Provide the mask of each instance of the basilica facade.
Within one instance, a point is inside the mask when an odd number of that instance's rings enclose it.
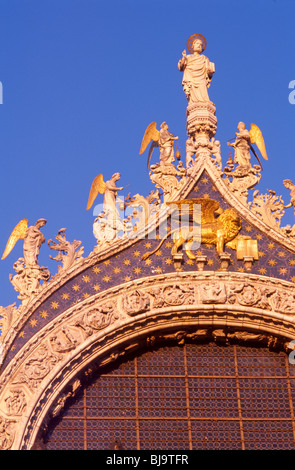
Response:
[[[135,194],[120,200],[119,172],[109,179],[97,174],[91,187],[87,209],[91,207],[97,197],[103,197],[103,209],[94,222],[93,229],[97,242],[92,252],[86,257],[80,241],[68,242],[65,229],[61,229],[54,239],[46,241],[55,254],[59,272],[52,275],[45,266],[39,266],[38,255],[45,240],[42,234],[43,218],[31,226],[25,218],[13,230],[3,256],[11,252],[16,241],[22,239],[24,255],[14,265],[15,274],[10,278],[21,304],[1,307],[2,325],[2,358],[0,392],[0,449],[5,450],[90,450],[94,449],[149,450],[295,449],[295,363],[293,347],[295,336],[295,228],[281,223],[285,208],[293,206],[293,182],[287,179],[282,183],[290,189],[290,202],[287,206],[273,190],[264,195],[253,189],[261,179],[261,158],[268,159],[261,130],[254,124],[237,123],[236,139],[228,144],[232,152],[225,163],[222,159],[219,142],[215,138],[217,126],[216,110],[208,95],[209,84],[214,77],[215,66],[204,54],[206,39],[197,33],[188,39],[187,47],[190,54],[183,53],[178,65],[183,77],[183,87],[187,100],[187,137],[185,157],[181,156],[177,147],[178,138],[171,133],[167,123],[151,123],[145,131],[140,152],[147,153],[149,175],[155,189],[148,195]]]

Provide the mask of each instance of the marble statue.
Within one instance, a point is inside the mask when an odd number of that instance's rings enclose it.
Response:
[[[227,145],[234,148],[234,161],[239,167],[239,168],[247,170],[251,168],[251,158],[250,149],[258,161],[261,168],[262,168],[261,162],[256,152],[251,144],[254,143],[256,144],[262,156],[266,160],[268,160],[263,136],[261,131],[256,124],[251,123],[250,131],[247,130],[244,122],[239,122],[237,127],[239,132],[236,132],[236,137],[234,142],[228,142]]]
[[[157,122],[152,122],[147,128],[144,135],[141,146],[139,154],[143,154],[149,144],[151,144],[149,151],[147,165],[147,169],[149,169],[152,154],[155,147],[159,147],[160,151],[160,165],[169,165],[175,161],[174,154],[174,141],[178,140],[178,136],[174,136],[171,132],[168,131],[168,126],[166,122],[163,122],[160,126],[160,130],[157,129]],[[178,154],[177,157],[179,159]]]
[[[28,219],[22,219],[16,226],[12,232],[7,243],[5,250],[3,254],[2,259],[6,258],[12,250],[18,240],[20,239],[24,240],[23,247],[24,264],[28,267],[29,266],[38,266],[38,257],[41,245],[45,242],[45,238],[40,229],[48,222],[44,219],[38,219],[34,226],[28,226]]]
[[[234,148],[234,162],[241,167],[247,169],[251,169],[250,141],[250,133],[246,128],[245,123],[239,122],[237,127],[239,132],[236,132],[236,137],[235,142],[228,142],[227,145]]]
[[[210,102],[207,89],[210,85],[215,68],[214,63],[210,62],[208,58],[201,53],[205,50],[206,44],[206,40],[201,34],[194,34],[188,39],[187,46],[191,54],[187,55],[185,50],[183,51],[182,56],[178,63],[178,68],[183,74],[183,79],[182,81],[183,89],[187,98],[189,105],[198,102]]]
[[[288,189],[290,190],[290,195],[291,199],[289,204],[284,206],[284,208],[294,207],[294,216],[295,214],[295,184],[289,179],[287,179],[283,181],[284,186]]]

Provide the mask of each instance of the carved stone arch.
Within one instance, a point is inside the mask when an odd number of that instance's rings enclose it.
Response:
[[[289,342],[295,337],[294,317],[295,308],[288,297],[293,297],[293,284],[266,277],[226,272],[196,272],[184,273],[180,272],[141,279],[103,292],[67,310],[52,321],[25,344],[3,372],[0,399],[2,426],[7,449],[32,449],[42,424],[64,397],[78,386],[77,378],[95,360],[97,365],[101,367],[153,342],[162,342],[168,339],[181,343],[186,340],[210,339],[227,343],[233,341],[257,341],[261,344],[287,350]],[[18,393],[18,406],[7,406]]]

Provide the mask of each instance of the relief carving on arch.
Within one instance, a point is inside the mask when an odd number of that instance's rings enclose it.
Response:
[[[280,315],[282,324],[287,320],[286,315],[295,316],[295,297],[292,285],[286,282],[276,283],[258,276],[255,280],[244,274],[239,275],[227,273],[226,276],[219,273],[210,278],[201,274],[174,273],[167,277],[138,282],[138,287],[133,285],[129,291],[125,287],[120,290],[116,289],[107,297],[105,293],[97,295],[96,301],[90,300],[81,307],[71,310],[63,316],[57,317],[55,326],[48,326],[48,330],[43,330],[38,341],[38,334],[16,357],[9,376],[9,367],[4,370],[0,402],[2,421],[2,448],[9,448],[13,439],[13,422],[9,418],[19,419],[39,394],[40,387],[52,382],[53,372],[60,373],[67,367],[68,361],[82,353],[87,343],[87,348],[98,341],[104,341],[106,328],[113,326],[108,331],[112,338],[116,338],[116,331],[123,327],[125,334],[133,335],[135,326],[140,334],[140,325],[147,325],[147,318],[151,319],[153,325],[157,324],[157,315],[164,308],[168,319],[181,320],[184,311],[191,328],[181,327],[175,332],[150,333],[146,340],[146,345],[152,345],[158,341],[159,334],[164,339],[176,340],[180,344],[187,340],[208,340],[227,342],[238,341],[259,341],[266,342],[266,334],[256,326],[261,321],[258,309],[263,309],[264,323],[272,325],[272,312],[277,312],[275,319]],[[137,347],[142,341],[139,336],[135,343],[131,341],[125,349],[119,345],[103,355],[99,360],[99,365],[108,364]],[[208,329],[206,323],[215,310],[207,309],[211,305],[220,305],[220,320],[224,316],[227,324],[226,331],[223,326],[214,329],[214,325]],[[253,317],[256,330],[252,332],[230,330],[230,322],[238,321],[249,328]],[[55,412],[62,408],[68,395],[57,400]],[[204,326],[197,327],[192,320],[198,318],[199,313]],[[251,313],[251,309],[255,309],[255,319]],[[148,316],[139,316],[144,312],[148,312]],[[234,306],[241,310],[235,312]]]
[[[79,318],[74,324],[74,326],[81,328],[84,332],[86,336],[91,336],[96,332],[104,329],[114,322],[119,319],[119,314],[116,302],[114,301],[110,301],[98,306],[92,307],[86,310]]]
[[[160,308],[172,306],[182,305],[186,304],[191,305],[195,303],[195,296],[194,287],[187,284],[179,284],[175,284],[162,287],[155,287],[151,289],[150,293],[153,299],[152,306],[154,308]]]
[[[16,430],[16,421],[14,420],[8,419],[2,416],[0,416],[0,450],[9,450],[12,446],[14,441]]]

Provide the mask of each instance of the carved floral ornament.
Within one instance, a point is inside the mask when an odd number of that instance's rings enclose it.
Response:
[[[77,308],[72,308],[59,316],[27,342],[2,373],[0,392],[0,444],[2,449],[30,448],[41,423],[50,407],[55,415],[62,408],[68,396],[73,396],[71,392],[65,391],[65,384],[75,383],[78,388],[77,374],[89,366],[94,357],[98,365],[103,366],[139,347],[151,345],[158,341],[173,340],[181,344],[186,340],[207,340],[227,342],[238,341],[258,341],[264,344],[286,348],[295,333],[295,293],[291,283],[244,274],[218,273],[209,276],[204,273],[173,273],[166,276],[142,279],[120,289],[116,288],[98,295],[95,300],[85,301]],[[25,430],[30,428],[34,429],[32,433]]]

